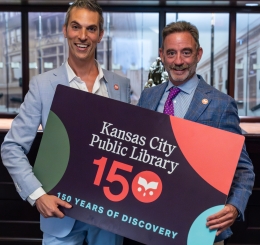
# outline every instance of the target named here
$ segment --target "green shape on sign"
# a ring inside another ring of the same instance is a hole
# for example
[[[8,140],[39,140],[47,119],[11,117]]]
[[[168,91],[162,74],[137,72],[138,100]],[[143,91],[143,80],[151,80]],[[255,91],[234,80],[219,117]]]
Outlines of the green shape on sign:
[[[54,188],[59,182],[63,176],[65,172],[68,165],[70,153],[70,147],[69,138],[65,126],[59,118],[54,112],[50,111],[44,132],[34,167],[34,172],[36,176],[39,180],[43,186],[43,188],[47,193]]]

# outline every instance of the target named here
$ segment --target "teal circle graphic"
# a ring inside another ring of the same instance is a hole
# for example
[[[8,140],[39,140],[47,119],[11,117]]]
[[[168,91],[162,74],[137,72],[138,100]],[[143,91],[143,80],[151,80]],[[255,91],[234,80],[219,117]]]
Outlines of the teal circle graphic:
[[[187,245],[206,245],[213,244],[215,238],[216,232],[216,230],[208,230],[210,229],[206,226],[207,218],[207,217],[218,212],[225,207],[223,206],[225,205],[219,205],[213,207],[206,210],[197,217],[193,223],[189,231],[187,242]]]

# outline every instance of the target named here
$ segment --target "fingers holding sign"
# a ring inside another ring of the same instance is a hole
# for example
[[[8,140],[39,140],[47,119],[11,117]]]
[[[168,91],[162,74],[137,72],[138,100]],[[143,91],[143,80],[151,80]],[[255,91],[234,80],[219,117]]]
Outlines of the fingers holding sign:
[[[238,215],[238,213],[237,208],[230,204],[226,204],[224,208],[218,212],[212,215],[207,218],[207,224],[206,222],[207,227],[211,230],[217,229],[217,233],[216,234],[217,236],[222,232],[233,224]]]
[[[36,206],[39,212],[46,218],[50,217],[54,217],[63,218],[64,216],[64,214],[60,211],[58,207],[61,206],[65,208],[70,208],[73,206],[65,201],[64,201],[57,197],[52,195],[44,194],[44,195],[37,199],[36,202]]]

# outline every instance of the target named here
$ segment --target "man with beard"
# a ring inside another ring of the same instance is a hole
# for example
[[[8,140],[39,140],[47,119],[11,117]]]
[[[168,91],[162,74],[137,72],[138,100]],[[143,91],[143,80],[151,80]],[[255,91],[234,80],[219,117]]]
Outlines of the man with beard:
[[[129,79],[119,76],[114,73],[102,69],[100,65],[95,59],[95,52],[97,45],[101,40],[104,32],[103,23],[102,9],[95,0],[76,0],[68,9],[63,30],[64,37],[67,38],[69,53],[67,61],[61,66],[53,70],[34,77],[30,82],[30,87],[17,116],[14,120],[11,128],[7,134],[1,148],[2,159],[4,164],[7,168],[14,182],[17,191],[21,197],[32,205],[36,205],[40,215],[40,222],[43,233],[43,245],[57,245],[61,244],[72,245],[82,244],[84,240],[90,245],[122,245],[123,241],[123,237],[71,218],[64,215],[58,207],[71,208],[70,204],[60,199],[56,196],[46,194],[41,184],[34,174],[32,168],[26,156],[29,151],[38,129],[39,125],[45,128],[46,123],[55,91],[58,84],[60,84],[84,91],[107,97],[125,102],[130,103],[130,83]],[[67,98],[69,101],[73,98]]]
[[[203,51],[199,43],[199,34],[197,28],[188,22],[182,21],[171,23],[164,28],[162,34],[162,46],[159,50],[161,58],[169,77],[169,81],[157,86],[146,89],[142,92],[138,105],[144,108],[186,119],[234,133],[241,134],[241,130],[239,126],[239,120],[236,103],[233,98],[219,91],[206,83],[200,75],[196,74],[196,67],[202,56]],[[248,199],[251,194],[254,182],[254,175],[252,162],[249,158],[244,145],[240,156],[235,174],[225,207],[219,212],[208,217],[204,224],[211,230],[217,230],[215,244],[224,244],[224,240],[233,235],[229,227],[237,220],[244,220],[244,211],[247,205]]]

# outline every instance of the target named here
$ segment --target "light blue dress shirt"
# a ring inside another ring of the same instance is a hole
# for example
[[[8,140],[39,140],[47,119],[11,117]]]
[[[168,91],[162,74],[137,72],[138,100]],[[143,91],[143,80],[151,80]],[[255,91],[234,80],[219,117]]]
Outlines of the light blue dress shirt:
[[[192,99],[195,91],[199,82],[199,79],[195,73],[194,76],[189,80],[183,84],[177,87],[181,89],[181,90],[178,94],[173,100],[174,110],[174,116],[181,118],[185,118],[184,117],[188,109]],[[169,81],[168,80],[168,84],[163,95],[157,108],[157,112],[159,112],[163,113],[165,103],[169,94],[169,92],[170,88],[175,86]]]

